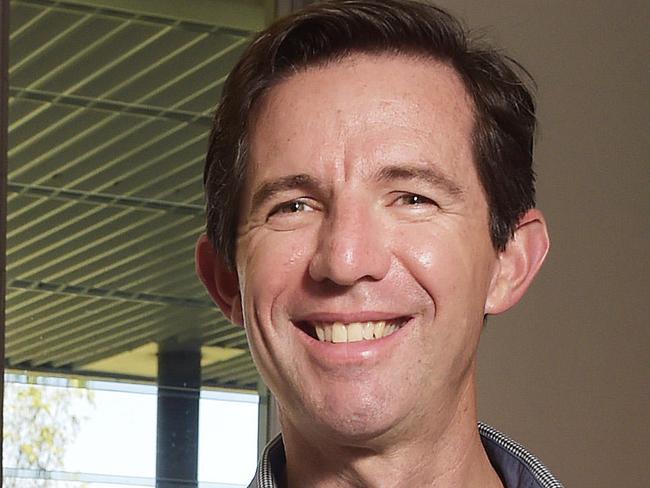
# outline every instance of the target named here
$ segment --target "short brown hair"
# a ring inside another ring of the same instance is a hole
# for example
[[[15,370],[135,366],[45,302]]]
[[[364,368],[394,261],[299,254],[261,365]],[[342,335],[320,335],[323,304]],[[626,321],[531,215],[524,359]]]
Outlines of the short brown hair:
[[[225,84],[210,136],[204,174],[207,208],[207,233],[216,251],[230,268],[234,270],[240,194],[245,183],[250,130],[256,103],[272,86],[298,70],[338,60],[355,53],[409,55],[430,58],[447,63],[458,72],[474,104],[475,119],[473,141],[475,165],[489,205],[490,233],[495,250],[503,250],[514,232],[521,216],[535,205],[534,173],[532,168],[534,133],[536,124],[534,99],[526,83],[532,84],[532,78],[520,64],[489,46],[472,40],[457,19],[438,7],[410,0],[333,0],[313,5],[277,21],[257,36],[230,74]]]

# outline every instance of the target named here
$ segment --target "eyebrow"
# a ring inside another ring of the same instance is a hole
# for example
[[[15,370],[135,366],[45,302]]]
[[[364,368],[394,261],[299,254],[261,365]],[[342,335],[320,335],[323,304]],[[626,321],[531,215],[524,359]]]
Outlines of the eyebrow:
[[[462,197],[464,192],[462,187],[456,183],[434,166],[423,167],[418,165],[392,165],[381,168],[376,174],[374,178],[378,181],[407,180],[420,180],[426,183],[441,188],[452,196]]]
[[[264,182],[255,191],[252,200],[252,211],[254,211],[278,193],[295,189],[303,189],[312,192],[316,192],[320,191],[321,186],[315,178],[306,174],[295,174]]]

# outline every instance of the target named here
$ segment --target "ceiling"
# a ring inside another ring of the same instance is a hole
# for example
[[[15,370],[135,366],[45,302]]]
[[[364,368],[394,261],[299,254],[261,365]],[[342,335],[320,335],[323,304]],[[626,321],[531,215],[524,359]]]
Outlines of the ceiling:
[[[202,169],[211,117],[226,75],[256,30],[269,20],[268,2],[208,0],[96,1],[12,0],[10,4],[9,182],[8,189],[6,336],[6,368],[154,381],[157,344],[200,344],[203,352],[202,384],[226,388],[255,389],[258,379],[247,350],[244,332],[224,319],[210,301],[194,274],[193,245],[203,226]]]

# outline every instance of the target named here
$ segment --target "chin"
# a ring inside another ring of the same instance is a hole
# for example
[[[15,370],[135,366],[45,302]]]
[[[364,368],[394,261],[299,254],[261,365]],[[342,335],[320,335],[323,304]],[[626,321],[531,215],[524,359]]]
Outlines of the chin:
[[[395,404],[387,401],[380,397],[361,396],[358,392],[356,397],[344,396],[337,398],[328,398],[324,405],[319,407],[312,413],[310,421],[314,430],[321,433],[326,432],[329,437],[336,439],[343,444],[353,445],[357,444],[367,446],[369,441],[382,437],[390,430],[396,426],[403,417],[395,412]],[[386,405],[392,406],[391,410],[387,410]]]
[[[367,416],[366,414],[347,418],[340,418],[335,421],[330,421],[324,426],[326,430],[321,430],[321,432],[327,432],[327,437],[339,444],[352,447],[365,448],[371,448],[376,440],[380,444],[381,439],[385,438],[395,426],[395,422],[385,419]]]

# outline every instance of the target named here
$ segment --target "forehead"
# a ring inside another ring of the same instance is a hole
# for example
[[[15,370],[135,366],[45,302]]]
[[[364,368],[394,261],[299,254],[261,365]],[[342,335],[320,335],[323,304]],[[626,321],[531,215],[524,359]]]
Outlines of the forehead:
[[[258,179],[271,175],[279,169],[291,171],[293,164],[304,166],[308,162],[316,169],[325,162],[342,164],[346,161],[370,161],[386,159],[399,163],[401,159],[424,159],[444,162],[452,173],[462,160],[471,159],[471,136],[474,118],[472,102],[457,72],[447,64],[429,58],[384,54],[378,55],[356,54],[335,62],[307,68],[290,75],[272,87],[257,104],[252,125],[249,178]],[[281,169],[273,161],[282,161]]]

